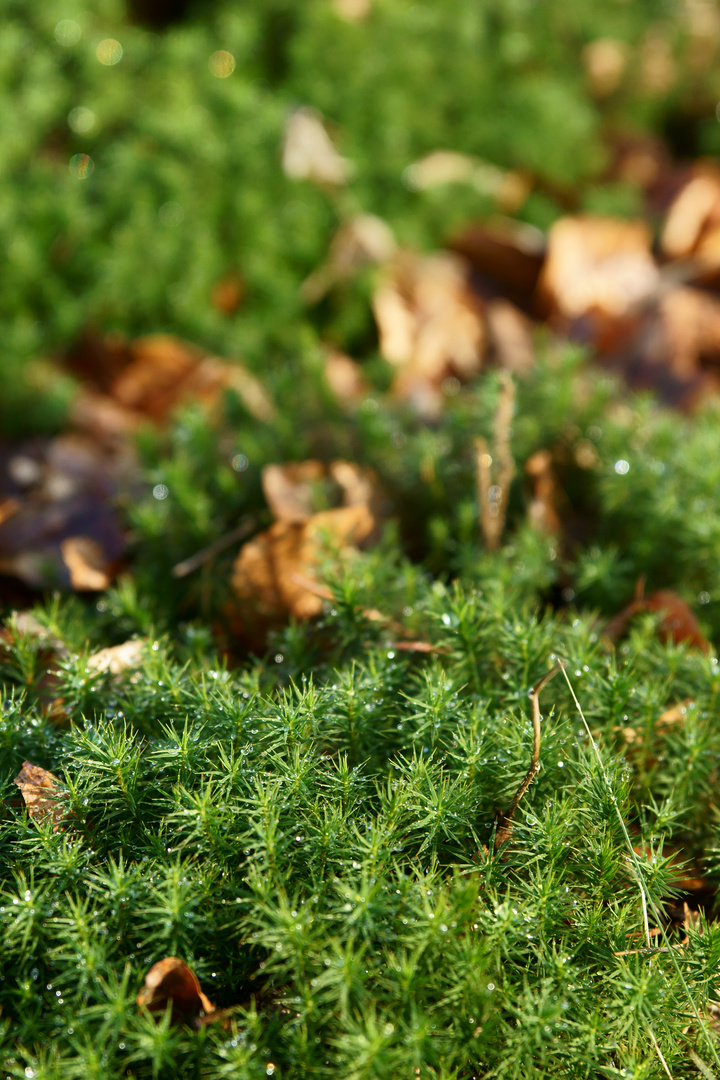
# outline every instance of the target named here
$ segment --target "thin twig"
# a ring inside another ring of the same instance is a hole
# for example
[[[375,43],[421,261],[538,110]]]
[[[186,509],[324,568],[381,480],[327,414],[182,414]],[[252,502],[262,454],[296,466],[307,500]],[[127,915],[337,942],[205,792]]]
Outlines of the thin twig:
[[[181,578],[185,577],[231,545],[236,542],[243,539],[251,533],[257,525],[254,517],[245,517],[236,528],[193,555],[175,565],[172,569],[172,573],[175,578]]]
[[[651,1028],[648,1026],[648,1032],[652,1041],[661,1063],[666,1073],[670,1080],[674,1080],[672,1074],[668,1066],[658,1042]]]
[[[539,700],[539,693],[544,687],[558,672],[564,666],[559,663],[550,670],[535,684],[530,692],[532,704],[533,732],[533,747],[530,766],[515,794],[506,813],[499,815],[498,826],[495,834],[494,847],[495,851],[510,838],[512,831],[512,818],[522,797],[530,786],[540,767],[539,757],[541,744],[541,720]]]

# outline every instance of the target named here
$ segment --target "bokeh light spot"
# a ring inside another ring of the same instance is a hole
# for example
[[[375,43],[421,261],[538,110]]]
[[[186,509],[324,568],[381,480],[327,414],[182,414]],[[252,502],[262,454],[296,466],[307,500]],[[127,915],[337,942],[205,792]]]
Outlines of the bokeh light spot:
[[[70,159],[69,168],[71,175],[80,180],[84,180],[88,178],[94,170],[94,163],[92,158],[88,154],[80,153],[75,155]]]
[[[121,44],[116,39],[104,39],[98,45],[96,51],[97,58],[103,65],[110,66],[117,64],[122,59],[123,51]]]
[[[56,42],[62,46],[69,47],[75,45],[80,40],[82,33],[81,27],[76,21],[69,19],[64,19],[57,23],[55,27],[54,34]]]
[[[77,134],[84,134],[88,133],[95,127],[97,120],[95,113],[87,107],[81,106],[72,109],[68,116],[68,124],[72,131]]]
[[[217,78],[225,78],[230,76],[235,70],[235,58],[230,52],[223,50],[219,50],[212,54],[208,63],[210,73]]]

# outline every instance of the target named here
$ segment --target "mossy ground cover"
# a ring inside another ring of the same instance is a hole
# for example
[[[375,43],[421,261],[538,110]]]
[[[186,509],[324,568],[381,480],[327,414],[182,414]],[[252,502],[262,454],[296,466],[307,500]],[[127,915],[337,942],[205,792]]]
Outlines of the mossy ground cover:
[[[217,412],[186,404],[163,430],[148,425],[137,438],[144,471],[141,494],[121,507],[132,534],[122,575],[100,595],[44,595],[32,610],[46,637],[5,610],[0,758],[5,811],[0,822],[0,1026],[4,1075],[15,1077],[391,1078],[720,1076],[713,1023],[720,945],[712,898],[720,869],[717,808],[720,670],[715,652],[660,638],[656,614],[641,611],[614,644],[603,632],[645,574],[648,590],[672,589],[694,608],[709,642],[720,635],[720,469],[717,403],[686,419],[622,389],[572,348],[539,339],[536,367],[518,383],[510,446],[517,464],[552,446],[567,526],[562,538],[539,533],[528,519],[529,491],[518,473],[499,550],[485,548],[478,521],[475,438],[491,442],[502,381],[493,371],[451,393],[431,423],[385,393],[391,376],[377,352],[364,278],[308,312],[297,289],[323,258],[339,218],[360,208],[385,217],[405,243],[430,248],[452,227],[486,211],[481,195],[408,192],[400,177],[415,158],[442,145],[532,171],[543,181],[522,211],[527,221],[545,226],[568,202],[634,200],[635,194],[603,177],[604,130],[615,112],[657,126],[684,104],[679,89],[648,96],[629,85],[602,107],[588,96],[575,53],[594,37],[620,37],[633,49],[664,26],[677,53],[671,11],[660,4],[547,5],[380,3],[368,22],[343,23],[327,3],[215,5],[158,34],[127,21],[118,5],[47,4],[31,12],[8,0],[0,63],[17,90],[17,112],[4,112],[2,213],[11,230],[2,303],[6,322],[4,434],[13,439],[59,430],[74,385],[68,376],[27,361],[66,347],[84,330],[171,331],[249,363],[273,395],[275,419],[257,419],[232,393]],[[269,521],[260,481],[263,465],[312,458],[350,460],[376,469],[391,510],[378,544],[339,563],[329,549],[323,580],[331,593],[319,618],[276,626],[266,641],[235,642],[227,612],[234,548],[178,579],[172,567],[250,516],[259,530]],[[285,113],[301,101],[332,117],[356,178],[339,196],[286,179],[278,163]],[[193,1030],[135,1005],[147,969],[168,955],[190,964],[222,1018]],[[495,851],[496,812],[505,810],[529,766],[533,738],[529,689],[561,657],[596,744],[562,676],[542,689],[541,771],[517,808],[510,842]],[[335,402],[322,375],[320,339],[330,338],[362,359],[370,390],[353,412]],[[13,781],[25,759],[53,772],[63,783],[60,821],[27,815]],[[145,643],[140,667],[113,675],[87,666],[96,650],[136,637]],[[229,319],[209,302],[216,281],[237,271],[247,284],[246,303]],[[222,48],[236,57],[232,79],[209,74],[208,57]],[[97,46],[108,39],[123,45],[117,64],[100,63]],[[712,96],[712,74],[687,81],[697,99]],[[697,135],[712,150],[713,117]]]

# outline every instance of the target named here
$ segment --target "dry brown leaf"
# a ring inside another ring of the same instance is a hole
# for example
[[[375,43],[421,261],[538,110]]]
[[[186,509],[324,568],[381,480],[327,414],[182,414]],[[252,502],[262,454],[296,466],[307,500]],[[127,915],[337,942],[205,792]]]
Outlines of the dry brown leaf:
[[[111,578],[106,569],[107,559],[101,546],[91,538],[84,536],[71,536],[60,542],[61,556],[69,572],[72,587],[79,591],[102,591],[109,586]]]
[[[686,643],[705,652],[709,652],[710,644],[702,633],[696,618],[689,606],[681,597],[671,590],[658,590],[646,597],[638,596],[624,608],[606,624],[605,633],[612,639],[618,638],[625,630],[630,620],[638,613],[649,612],[659,616],[657,631],[661,641],[669,641],[675,644]]]
[[[687,719],[688,711],[693,708],[695,703],[690,697],[670,707],[663,712],[658,719],[657,726],[670,726],[677,723],[682,723]]]
[[[237,595],[266,619],[284,618],[289,614],[301,619],[311,618],[321,612],[323,601],[297,581],[295,574],[312,578],[323,549],[323,539],[326,534],[342,553],[368,539],[376,528],[376,520],[367,505],[362,504],[318,513],[302,523],[279,521],[243,545],[233,567],[232,586]]]
[[[101,339],[87,339],[68,355],[66,365],[86,383],[74,408],[75,422],[98,437],[106,424],[117,439],[132,431],[144,417],[162,425],[176,407],[185,402],[198,402],[208,409],[215,407],[226,389],[234,389],[250,413],[265,422],[274,417],[274,407],[262,385],[241,365],[209,356],[197,347],[171,335],[154,333],[128,342],[117,335],[108,335]]]
[[[482,293],[496,296],[499,290],[509,299],[526,309],[531,306],[545,255],[546,241],[545,236],[538,228],[503,217],[472,225],[451,240],[448,246],[468,260],[476,274],[478,287]]]
[[[144,650],[146,643],[140,639],[131,639],[121,644],[105,648],[93,654],[89,657],[86,665],[88,670],[94,673],[102,673],[106,672],[114,676],[120,675],[127,670],[137,669],[142,663]]]
[[[446,150],[437,150],[408,166],[403,175],[403,180],[411,190],[425,190],[439,185],[451,183],[466,183],[485,195],[490,196],[500,208],[509,213],[517,211],[528,196],[532,186],[528,177],[519,173],[502,169],[479,158]]]
[[[243,300],[246,289],[245,283],[240,275],[231,273],[219,280],[214,287],[212,291],[211,301],[212,305],[217,311],[226,316],[231,316],[238,310]]]
[[[405,252],[397,260],[375,293],[373,307],[380,338],[380,350],[386,360],[400,368],[394,387],[395,395],[411,402],[422,415],[438,412],[442,399],[440,389],[444,380],[450,376],[467,379],[481,370],[485,346],[485,332],[481,302],[469,288],[467,267],[463,260],[448,253],[419,257]]]
[[[629,50],[625,42],[610,38],[592,40],[582,51],[581,57],[591,93],[598,98],[606,97],[613,93],[619,86],[625,73],[629,56]]]
[[[308,460],[303,462],[292,462],[284,464],[269,464],[262,469],[261,479],[263,491],[266,501],[276,521],[295,522],[305,522],[317,508],[314,504],[319,486],[326,475],[326,469],[322,462],[315,460]]]
[[[668,369],[679,377],[686,378],[694,376],[703,363],[720,366],[720,301],[713,295],[691,287],[679,287],[669,291],[660,299],[660,315],[665,345],[664,352]]]
[[[353,462],[336,461],[326,465],[315,460],[267,465],[262,469],[262,485],[267,503],[276,520],[299,523],[307,520],[318,511],[328,508],[328,504],[351,506],[364,504],[370,507],[380,501],[380,492],[376,473],[372,469],[359,466]]]
[[[490,349],[493,361],[500,367],[515,375],[522,377],[528,375],[535,362],[535,357],[532,338],[532,323],[510,302],[503,299],[496,299],[488,302],[485,311]]]
[[[695,171],[677,194],[668,211],[661,237],[661,247],[664,253],[671,258],[703,257],[702,245],[705,240],[720,227],[720,172],[715,168],[706,167]]]
[[[290,115],[286,124],[282,157],[282,166],[286,176],[294,180],[309,180],[322,185],[340,186],[346,183],[354,170],[352,164],[337,152],[323,124],[321,117],[314,109],[301,106]]]
[[[66,816],[66,808],[60,780],[52,773],[25,760],[20,772],[14,781],[21,791],[29,815],[41,826],[51,821],[54,832],[58,832]]]
[[[365,267],[386,264],[396,255],[397,247],[392,231],[385,221],[375,215],[360,214],[343,222],[331,241],[327,257],[323,264],[304,281],[301,287],[302,298],[308,303],[317,303],[334,286],[352,278]]]
[[[651,232],[645,222],[595,217],[565,217],[554,223],[548,234],[548,252],[539,283],[539,291],[555,314],[566,320],[575,320],[592,313],[613,319],[631,315],[656,294],[659,281],[659,273],[651,254]]]
[[[196,975],[183,961],[176,957],[167,957],[153,965],[145,977],[145,983],[136,1000],[138,1007],[153,1013],[163,1013],[171,1002],[171,1021],[176,1024],[185,1023],[198,1028],[204,1019],[212,1016],[216,1009],[202,991]]]
[[[117,505],[119,491],[133,491],[136,484],[132,454],[110,453],[94,440],[77,434],[68,434],[20,445],[4,464],[6,476],[0,476],[0,483],[18,485],[21,478],[23,486],[17,511],[0,524],[0,566],[3,572],[18,578],[33,588],[70,587],[72,579],[79,582],[88,571],[78,564],[82,557],[89,567],[107,575],[109,567],[116,565],[124,547],[124,537]],[[68,560],[62,555],[61,544],[82,536],[97,546],[92,557],[72,542],[67,545]]]
[[[334,350],[329,350],[326,355],[324,373],[325,379],[332,393],[340,404],[351,407],[360,403],[369,393],[370,387],[363,375],[360,365],[344,354]]]

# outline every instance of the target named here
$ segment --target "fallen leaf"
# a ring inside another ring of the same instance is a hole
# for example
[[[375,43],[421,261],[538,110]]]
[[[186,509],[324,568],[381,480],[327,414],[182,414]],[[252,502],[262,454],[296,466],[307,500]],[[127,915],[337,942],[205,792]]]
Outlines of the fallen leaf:
[[[261,480],[266,501],[276,521],[303,522],[319,511],[345,506],[365,505],[369,507],[379,504],[381,497],[376,473],[372,469],[362,467],[350,462],[338,461],[326,465],[315,460],[282,464],[271,464],[263,468]]]
[[[482,194],[493,198],[499,207],[509,213],[517,211],[530,193],[531,184],[528,178],[519,173],[502,169],[479,158],[446,150],[437,150],[408,166],[403,175],[404,183],[412,190],[425,190],[439,185],[453,183],[464,183],[473,187]]]
[[[659,590],[646,597],[638,596],[626,606],[605,625],[605,633],[613,640],[621,635],[632,617],[639,613],[648,612],[658,615],[657,633],[662,641],[678,644],[684,643],[708,653],[711,644],[704,637],[694,614],[687,603],[672,590]]]
[[[356,405],[366,398],[370,391],[370,387],[363,375],[360,365],[347,356],[335,350],[328,350],[325,359],[324,373],[325,379],[332,393],[340,404],[351,407]]]
[[[710,262],[716,262],[720,254],[718,243],[720,236],[720,172],[717,167],[705,166],[696,168],[676,196],[669,208],[661,235],[660,244],[664,254],[673,259],[693,257],[705,262],[710,256]]]
[[[51,821],[54,832],[58,832],[66,816],[66,809],[60,780],[52,773],[26,760],[14,782],[20,789],[29,815],[41,826]]]
[[[60,542],[60,549],[62,558],[69,571],[71,587],[79,591],[102,591],[108,587],[111,579],[106,569],[107,560],[102,548],[97,542],[86,536],[71,536]]]
[[[468,286],[468,270],[464,261],[449,253],[420,257],[404,252],[398,257],[373,297],[373,307],[380,338],[380,350],[385,359],[400,369],[394,384],[394,395],[412,403],[420,414],[431,415],[440,410],[442,399],[441,388],[445,379],[451,376],[466,380],[482,368],[486,337],[481,302]]]
[[[695,706],[693,699],[687,698],[665,710],[660,716],[657,721],[657,726],[669,726],[678,723],[682,723],[687,719],[688,711]]]
[[[496,299],[488,302],[485,309],[485,314],[491,360],[498,366],[515,375],[522,377],[528,375],[535,363],[535,357],[532,338],[532,326],[529,319],[511,302],[503,299]]]
[[[603,38],[592,41],[582,50],[581,58],[586,74],[590,91],[595,97],[602,98],[609,96],[619,87],[625,73],[629,56],[629,50],[626,43],[613,38]]]
[[[661,297],[659,307],[663,338],[661,345],[663,358],[668,369],[680,378],[693,378],[705,363],[720,368],[720,299],[699,289],[690,287],[679,287],[669,291]]]
[[[351,279],[365,267],[386,264],[396,255],[397,247],[392,231],[385,221],[375,215],[361,214],[343,222],[330,243],[327,257],[323,264],[304,281],[301,287],[301,296],[307,303],[316,304],[335,285]]]
[[[645,602],[647,610],[659,615],[658,634],[662,640],[679,644],[684,642],[705,652],[709,652],[710,644],[702,633],[696,618],[688,604],[672,590],[658,590],[650,595]]]
[[[244,298],[246,286],[242,278],[237,274],[231,273],[219,280],[212,290],[211,302],[214,309],[226,316],[231,316],[238,310]]]
[[[186,402],[201,403],[208,411],[216,406],[228,388],[234,391],[251,414],[264,422],[274,418],[274,407],[263,387],[242,364],[207,355],[203,350],[172,335],[154,333],[129,342],[117,335],[107,335],[101,339],[86,339],[66,356],[67,366],[83,380],[85,385],[73,409],[73,418],[78,425],[98,436],[106,425],[116,437],[133,431],[143,419],[159,425],[165,423],[174,409]]]
[[[473,283],[483,296],[496,297],[501,294],[527,311],[532,307],[538,281],[545,257],[546,241],[545,234],[533,226],[518,222],[510,218],[496,218],[490,221],[474,224],[452,238],[447,245],[451,250],[461,255],[468,261],[475,273]]]
[[[89,657],[86,665],[88,670],[94,673],[102,673],[106,672],[114,676],[120,675],[127,670],[134,670],[141,666],[146,643],[140,639],[131,639],[121,644],[105,648],[93,654]]]
[[[5,474],[0,465],[0,486],[14,486],[18,491],[18,477],[24,485],[16,496],[20,504],[15,513],[0,524],[0,571],[18,578],[33,588],[63,587],[106,588],[110,568],[115,566],[122,553],[125,539],[117,501],[120,492],[132,493],[137,484],[134,456],[111,453],[91,439],[74,433],[20,445],[5,461]],[[88,545],[78,544],[75,538],[86,538]]]
[[[540,292],[554,314],[566,323],[591,314],[606,318],[615,319],[634,313],[656,293],[659,281],[659,273],[651,254],[651,231],[645,222],[586,216],[561,218],[549,229],[547,255],[538,286]]]
[[[367,540],[376,529],[376,521],[366,504],[361,504],[317,513],[304,522],[279,521],[243,545],[235,561],[232,577],[232,588],[242,601],[249,618],[254,610],[263,618],[271,620],[283,619],[289,615],[302,619],[314,617],[322,611],[323,600],[298,582],[294,575],[301,575],[312,578],[324,547],[323,540],[326,535],[341,554]]]
[[[322,185],[340,186],[346,183],[354,170],[352,164],[337,152],[317,112],[309,107],[300,107],[290,115],[286,124],[282,157],[282,168],[288,178],[295,180],[309,180]]]
[[[155,1014],[164,1012],[171,1003],[171,1021],[176,1024],[186,1023],[195,1028],[199,1027],[203,1020],[215,1013],[215,1008],[202,991],[196,975],[183,961],[176,957],[167,957],[153,965],[146,975],[143,989],[139,993],[136,1000],[137,1006]]]
[[[283,464],[269,464],[262,469],[261,480],[264,497],[276,521],[295,522],[305,522],[319,507],[315,505],[317,497],[321,497],[320,486],[326,475],[325,466],[320,461],[309,460],[302,462],[294,462]]]

